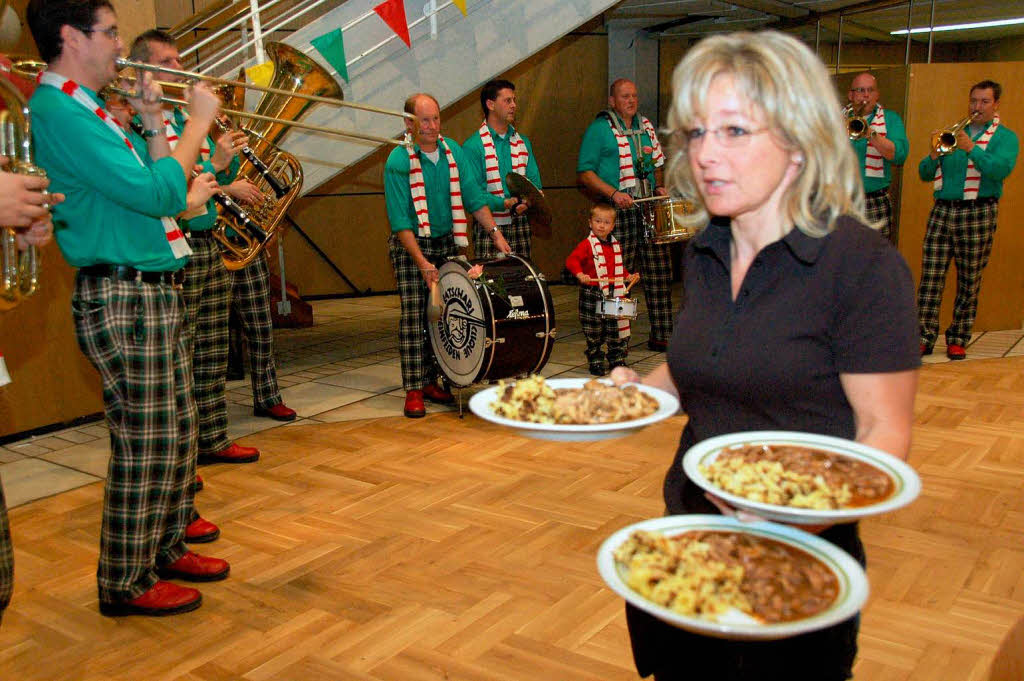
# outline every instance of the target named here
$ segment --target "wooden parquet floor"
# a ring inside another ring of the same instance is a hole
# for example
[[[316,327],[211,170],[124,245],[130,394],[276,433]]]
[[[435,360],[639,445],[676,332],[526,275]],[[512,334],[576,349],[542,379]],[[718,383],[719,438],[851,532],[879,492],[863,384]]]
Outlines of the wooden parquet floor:
[[[203,586],[203,608],[171,619],[103,618],[97,612],[94,576],[102,490],[98,483],[24,506],[11,512],[17,563],[17,590],[0,629],[0,679],[25,681],[61,679],[423,681],[634,680],[621,600],[604,587],[593,564],[596,548],[613,529],[661,513],[660,483],[685,417],[678,417],[626,439],[591,444],[553,443],[524,439],[473,418],[441,413],[418,421],[403,418],[280,428],[246,439],[265,451],[258,465],[205,467],[200,509],[222,527],[223,538],[205,549],[232,562],[231,579]],[[932,366],[923,369],[911,463],[923,474],[925,492],[913,507],[863,524],[873,593],[863,617],[858,681],[982,681],[1001,639],[1024,608],[1024,357]]]

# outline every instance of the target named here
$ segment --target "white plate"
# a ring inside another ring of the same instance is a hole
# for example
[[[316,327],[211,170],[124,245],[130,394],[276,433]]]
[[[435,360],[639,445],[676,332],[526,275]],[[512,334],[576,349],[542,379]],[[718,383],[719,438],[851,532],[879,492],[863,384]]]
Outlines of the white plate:
[[[655,398],[659,406],[655,413],[643,418],[620,422],[588,425],[534,423],[510,419],[498,416],[492,411],[492,404],[497,398],[498,386],[491,387],[472,396],[469,402],[470,410],[482,419],[515,429],[523,436],[541,439],[565,441],[588,441],[621,437],[674,415],[679,410],[679,402],[674,396],[662,390],[641,384],[635,384],[639,390]],[[553,389],[568,388],[580,388],[591,379],[581,378],[552,378],[545,381]],[[603,381],[609,385],[611,381]]]
[[[597,565],[601,576],[610,588],[636,607],[669,624],[693,632],[720,638],[743,640],[768,640],[785,638],[825,628],[846,620],[860,611],[869,593],[868,580],[861,566],[842,549],[816,536],[795,528],[768,522],[744,523],[729,517],[713,515],[682,515],[651,519],[628,526],[616,532],[603,542],[598,552]],[[635,530],[658,531],[667,536],[675,536],[684,532],[702,530],[740,532],[777,541],[807,552],[827,566],[838,578],[839,594],[829,608],[811,617],[782,623],[764,624],[741,612],[733,610],[719,617],[718,621],[681,614],[647,600],[626,584],[626,569],[616,564],[613,553]]]
[[[828,524],[852,522],[870,516],[889,512],[908,505],[919,495],[921,488],[920,478],[908,464],[894,456],[871,447],[845,439],[808,433],[781,431],[750,431],[724,435],[702,441],[689,449],[683,458],[683,467],[687,476],[700,487],[726,501],[729,505],[771,520],[797,524]],[[751,500],[725,491],[715,485],[702,474],[699,468],[710,464],[723,450],[752,444],[787,445],[804,446],[849,457],[871,464],[891,477],[894,485],[894,493],[882,502],[861,507],[832,510],[809,509],[775,505]]]

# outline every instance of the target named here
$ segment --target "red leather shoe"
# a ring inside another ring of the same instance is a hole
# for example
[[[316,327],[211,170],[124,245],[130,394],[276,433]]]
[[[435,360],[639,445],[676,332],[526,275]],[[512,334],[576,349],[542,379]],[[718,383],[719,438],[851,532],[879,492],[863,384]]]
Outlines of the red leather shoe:
[[[188,612],[199,608],[202,602],[201,592],[193,588],[185,587],[164,581],[158,581],[146,592],[132,600],[115,602],[99,602],[100,614],[107,616],[124,616],[133,615],[156,616],[166,616]]]
[[[170,564],[156,569],[157,574],[164,579],[181,579],[186,581],[199,582],[219,581],[228,578],[230,567],[226,560],[202,556],[188,550],[182,557]]]
[[[434,403],[447,404],[454,402],[454,395],[450,392],[433,383],[431,383],[424,386],[422,392],[424,397]]]
[[[951,360],[966,360],[966,351],[964,347],[956,344],[948,344],[946,350],[947,357]]]
[[[254,416],[261,417],[267,417],[279,421],[286,422],[295,420],[297,416],[296,411],[280,403],[268,408],[254,407]]]
[[[921,356],[931,355],[933,351],[933,348],[922,342],[920,345],[920,350]]]
[[[257,461],[261,455],[257,448],[241,446],[234,442],[230,446],[218,452],[198,455],[198,463],[202,464],[219,463],[249,463]]]
[[[219,538],[220,534],[219,528],[211,522],[200,517],[193,521],[185,528],[184,541],[188,543],[207,543],[212,542]]]
[[[404,416],[411,418],[419,418],[425,416],[426,412],[424,403],[422,390],[411,390],[407,392],[404,408]]]
[[[204,482],[200,475],[197,474],[193,486],[193,493],[201,491],[204,487]]]

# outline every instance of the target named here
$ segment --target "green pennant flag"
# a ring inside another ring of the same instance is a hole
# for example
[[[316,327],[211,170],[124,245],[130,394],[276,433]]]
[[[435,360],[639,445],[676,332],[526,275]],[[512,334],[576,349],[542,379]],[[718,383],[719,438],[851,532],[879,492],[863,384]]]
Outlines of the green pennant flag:
[[[324,58],[345,81],[349,82],[341,28],[337,28],[312,40],[311,43]]]

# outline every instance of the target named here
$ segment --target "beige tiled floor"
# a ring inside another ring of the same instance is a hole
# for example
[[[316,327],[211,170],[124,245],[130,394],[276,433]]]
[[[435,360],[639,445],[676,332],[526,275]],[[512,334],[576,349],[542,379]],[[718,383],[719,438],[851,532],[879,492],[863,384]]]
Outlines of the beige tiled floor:
[[[398,415],[404,402],[397,346],[398,297],[394,295],[313,302],[315,325],[304,329],[284,329],[275,331],[278,378],[285,402],[300,414],[297,423],[336,422]],[[101,421],[0,445],[0,473],[10,507],[105,479],[109,453],[109,434]],[[548,377],[590,376],[583,354],[584,345],[578,320],[575,287],[551,286],[559,339],[542,374]],[[283,425],[270,419],[253,417],[250,386],[247,380],[227,383],[229,437],[235,439]],[[1024,329],[976,334],[967,348],[969,359],[1024,355]],[[645,348],[649,326],[643,308],[634,324],[629,361],[641,374],[656,367],[664,357]],[[941,339],[925,363],[947,362]],[[427,403],[428,412],[457,408]],[[469,388],[460,395],[464,402],[475,390]]]

